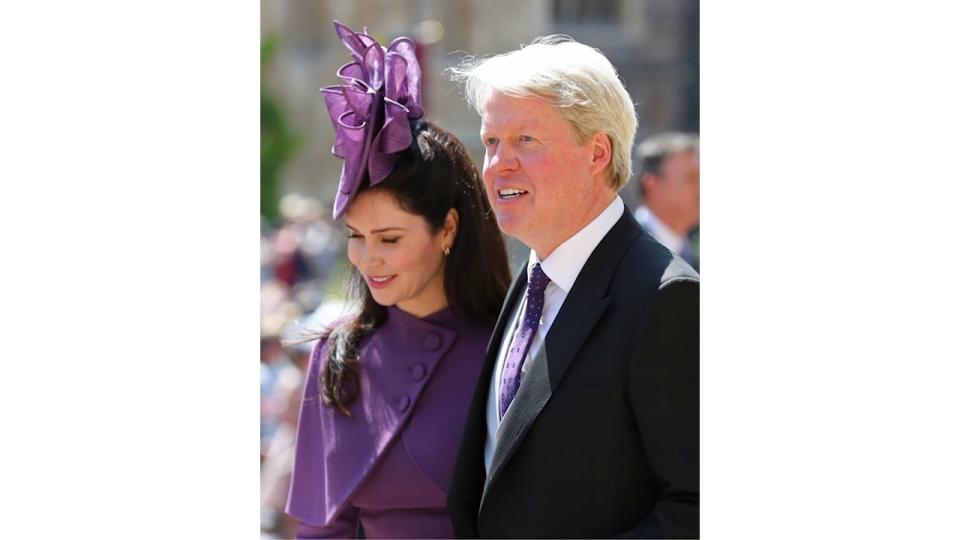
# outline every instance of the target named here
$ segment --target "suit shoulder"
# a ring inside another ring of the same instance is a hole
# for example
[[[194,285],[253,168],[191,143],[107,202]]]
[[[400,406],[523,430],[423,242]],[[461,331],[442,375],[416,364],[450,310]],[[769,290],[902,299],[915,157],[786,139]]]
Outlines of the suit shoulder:
[[[616,271],[611,289],[619,296],[626,295],[639,302],[645,302],[658,290],[681,283],[699,283],[699,274],[684,260],[670,251],[658,242],[645,231],[633,239]]]

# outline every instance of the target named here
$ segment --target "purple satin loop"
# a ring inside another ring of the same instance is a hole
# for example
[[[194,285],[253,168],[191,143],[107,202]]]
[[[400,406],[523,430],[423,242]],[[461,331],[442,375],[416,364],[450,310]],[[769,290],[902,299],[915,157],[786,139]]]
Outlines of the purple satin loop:
[[[386,178],[392,170],[396,154],[407,148],[413,142],[409,121],[422,117],[424,113],[421,102],[421,70],[416,58],[414,41],[406,37],[397,38],[385,49],[365,31],[360,34],[334,20],[336,32],[353,57],[353,61],[340,67],[337,74],[345,84],[328,86],[321,89],[335,132],[335,138],[332,153],[344,161],[333,213],[334,219],[338,219],[355,196],[363,180],[368,179],[370,185],[374,186]]]

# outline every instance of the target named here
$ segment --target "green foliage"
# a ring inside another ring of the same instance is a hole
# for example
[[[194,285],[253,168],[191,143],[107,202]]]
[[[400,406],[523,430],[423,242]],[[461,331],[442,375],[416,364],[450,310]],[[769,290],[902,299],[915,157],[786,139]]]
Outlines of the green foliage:
[[[269,92],[264,83],[265,73],[278,47],[278,41],[273,38],[268,38],[261,43],[261,158],[260,212],[263,219],[274,223],[279,217],[280,182],[282,173],[299,145],[299,137],[289,126],[279,101]]]

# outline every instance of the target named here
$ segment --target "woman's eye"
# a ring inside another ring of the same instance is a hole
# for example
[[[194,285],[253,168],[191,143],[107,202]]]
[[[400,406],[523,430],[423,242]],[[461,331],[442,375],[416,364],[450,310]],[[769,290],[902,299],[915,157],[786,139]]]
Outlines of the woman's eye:
[[[382,242],[388,244],[396,244],[399,239],[399,237],[393,237],[391,238],[382,238]]]
[[[348,232],[347,234],[347,238],[349,239],[362,238],[362,236],[355,233]]]

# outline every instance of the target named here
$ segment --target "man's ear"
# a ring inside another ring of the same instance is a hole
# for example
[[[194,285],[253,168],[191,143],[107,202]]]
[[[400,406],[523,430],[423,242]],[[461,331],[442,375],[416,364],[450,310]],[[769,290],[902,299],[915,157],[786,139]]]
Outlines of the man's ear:
[[[648,172],[641,175],[639,180],[643,188],[645,194],[644,198],[647,198],[652,191],[656,188],[656,177],[652,174]]]
[[[608,135],[601,132],[596,132],[591,138],[590,143],[592,150],[591,173],[594,175],[601,174],[606,170],[612,159],[612,145]]]

